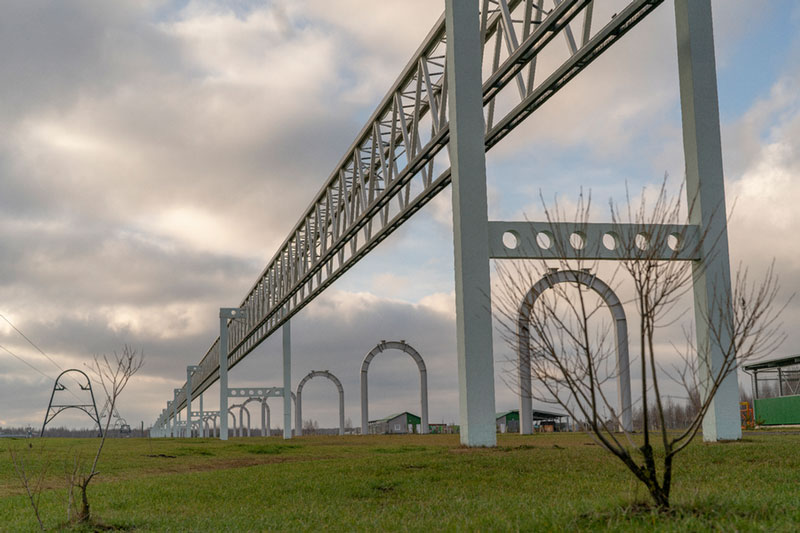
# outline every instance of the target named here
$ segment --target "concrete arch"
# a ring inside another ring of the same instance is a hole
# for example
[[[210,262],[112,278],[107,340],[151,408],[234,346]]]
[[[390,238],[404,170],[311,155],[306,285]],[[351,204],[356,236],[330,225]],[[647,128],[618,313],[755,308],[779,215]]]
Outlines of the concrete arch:
[[[232,420],[232,425],[230,426],[232,429],[232,433],[234,437],[236,434],[236,415],[234,411],[234,407],[232,406],[228,408],[228,413]]]
[[[302,389],[309,380],[315,377],[325,377],[334,383],[337,387],[339,398],[339,435],[344,435],[344,396],[343,387],[339,379],[327,370],[321,371],[312,371],[302,379],[298,385],[296,395],[296,402],[295,409],[296,415],[295,419],[296,435],[302,436]]]
[[[518,361],[520,412],[520,433],[529,435],[532,431],[532,403],[530,355],[530,330],[528,326],[535,301],[542,293],[560,283],[577,283],[583,285],[597,293],[603,300],[610,311],[615,322],[615,339],[617,358],[617,385],[619,413],[618,422],[621,428],[627,431],[632,431],[631,390],[628,345],[628,334],[626,316],[621,302],[611,287],[594,275],[585,271],[566,270],[548,273],[533,286],[523,299],[519,308],[517,328],[518,336]]]
[[[408,354],[412,357],[417,364],[420,373],[421,417],[421,434],[427,434],[429,430],[428,421],[427,374],[425,364],[420,354],[412,347],[403,340],[399,341],[382,341],[366,355],[362,363],[360,374],[361,378],[361,404],[362,426],[362,435],[368,435],[368,369],[371,361],[377,354],[389,349],[399,350]]]
[[[245,409],[247,404],[255,401],[261,403],[262,405],[262,435],[265,435],[264,429],[264,421],[263,412],[264,408],[263,406],[266,402],[266,398],[256,397],[251,397],[245,401],[241,405],[241,409]],[[250,415],[249,410],[247,410],[248,414],[247,435],[248,437],[251,436],[251,432]],[[240,410],[240,420],[242,415]]]
[[[239,405],[239,436],[245,436],[245,427],[243,419],[244,412],[247,414],[247,422],[246,429],[247,431],[246,436],[249,437],[251,436],[251,420],[250,411],[245,407],[246,402]]]

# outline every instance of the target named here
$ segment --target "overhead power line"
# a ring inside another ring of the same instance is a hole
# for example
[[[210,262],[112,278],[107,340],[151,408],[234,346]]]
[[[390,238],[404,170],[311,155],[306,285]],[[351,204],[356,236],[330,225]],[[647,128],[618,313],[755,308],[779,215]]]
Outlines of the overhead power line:
[[[62,367],[40,348],[28,337],[21,331],[7,318],[2,314],[0,314],[0,318],[1,318],[7,323],[18,333],[30,344],[60,370],[63,372],[64,368]]]

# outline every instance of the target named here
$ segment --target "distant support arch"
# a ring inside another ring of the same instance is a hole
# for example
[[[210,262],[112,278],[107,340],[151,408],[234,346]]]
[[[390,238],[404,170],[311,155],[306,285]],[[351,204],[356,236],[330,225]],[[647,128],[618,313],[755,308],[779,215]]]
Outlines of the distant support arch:
[[[395,349],[409,354],[417,364],[420,374],[421,418],[421,434],[427,434],[429,430],[428,419],[427,376],[426,366],[420,354],[412,347],[403,340],[399,341],[382,341],[366,355],[362,363],[360,375],[361,377],[361,403],[362,425],[362,435],[366,435],[369,433],[368,426],[368,371],[370,363],[377,354],[389,349]]]
[[[55,381],[53,389],[46,413],[40,436],[43,437],[46,425],[62,412],[68,409],[73,408],[83,411],[97,424],[100,437],[103,432],[90,380],[88,376],[82,371],[78,369],[68,369],[59,374]],[[82,391],[88,391],[91,400],[91,404],[87,403],[83,404],[70,403],[58,404],[53,403],[56,392],[68,390],[62,382],[62,377],[70,373],[78,373],[85,379],[86,385],[82,384],[78,377],[74,378],[76,382]]]
[[[601,297],[611,313],[615,323],[615,338],[617,363],[618,422],[621,428],[627,431],[632,431],[631,391],[627,323],[623,306],[614,291],[604,282],[589,272],[574,270],[565,270],[548,273],[536,283],[523,298],[519,308],[517,328],[518,334],[518,369],[520,408],[520,434],[532,434],[532,392],[531,385],[530,316],[535,302],[543,292],[560,283],[575,283],[583,285],[597,293]]]
[[[295,407],[296,415],[295,425],[296,429],[296,436],[302,436],[302,391],[305,384],[311,379],[315,377],[325,377],[334,383],[338,389],[339,401],[339,435],[344,435],[344,394],[342,384],[338,378],[327,370],[321,371],[312,371],[302,379],[298,385],[296,395],[296,403]]]

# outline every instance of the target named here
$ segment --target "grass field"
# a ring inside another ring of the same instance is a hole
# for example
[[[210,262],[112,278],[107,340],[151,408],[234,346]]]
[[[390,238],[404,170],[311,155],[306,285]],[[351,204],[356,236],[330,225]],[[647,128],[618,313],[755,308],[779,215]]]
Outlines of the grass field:
[[[458,446],[458,436],[304,437],[290,441],[273,438],[232,439],[226,442],[208,439],[109,439],[98,477],[89,490],[94,517],[110,529],[145,531],[310,531],[314,530],[353,531],[405,530],[416,531],[561,531],[605,529],[615,531],[645,530],[668,531],[797,531],[800,524],[800,434],[748,433],[742,442],[708,445],[698,441],[678,458],[670,513],[659,513],[648,508],[646,492],[620,464],[583,434],[500,435],[497,449],[468,449]],[[49,530],[61,528],[66,521],[65,461],[79,454],[88,461],[97,442],[89,439],[0,440],[21,452],[36,470],[48,462],[47,489],[42,496],[42,515]],[[0,466],[0,531],[35,531],[39,528],[6,451]]]

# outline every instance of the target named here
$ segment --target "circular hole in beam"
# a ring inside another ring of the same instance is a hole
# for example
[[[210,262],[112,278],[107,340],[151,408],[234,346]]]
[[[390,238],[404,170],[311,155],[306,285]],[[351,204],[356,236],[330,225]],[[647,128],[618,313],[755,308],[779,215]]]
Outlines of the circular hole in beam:
[[[585,233],[578,231],[571,233],[569,240],[570,244],[575,250],[579,250],[583,249],[586,245],[586,238]]]
[[[553,237],[551,232],[547,231],[541,231],[536,233],[536,243],[539,248],[546,250],[550,249],[553,243]]]
[[[517,232],[512,230],[508,230],[503,234],[502,238],[503,244],[507,250],[514,250],[518,248],[520,244],[520,240],[519,236]]]
[[[614,232],[608,232],[604,234],[602,239],[603,245],[607,250],[612,251],[618,249],[619,245],[619,239],[618,235]]]
[[[667,241],[669,249],[676,252],[680,251],[683,247],[684,243],[683,236],[678,233],[673,233],[668,236]]]
[[[642,251],[647,251],[650,247],[650,236],[646,233],[640,233],[635,236],[634,241],[636,248]]]

